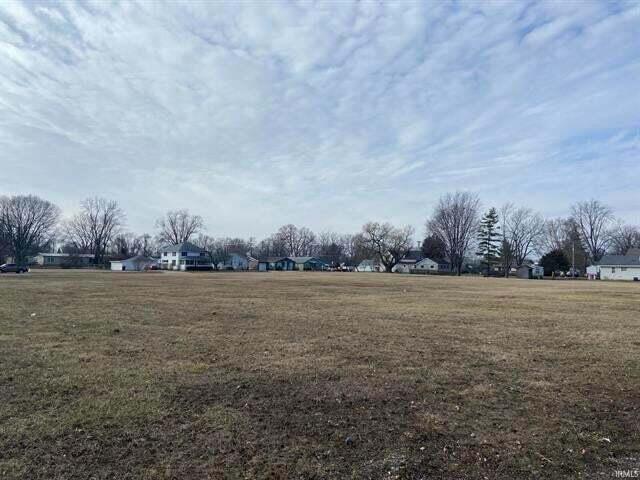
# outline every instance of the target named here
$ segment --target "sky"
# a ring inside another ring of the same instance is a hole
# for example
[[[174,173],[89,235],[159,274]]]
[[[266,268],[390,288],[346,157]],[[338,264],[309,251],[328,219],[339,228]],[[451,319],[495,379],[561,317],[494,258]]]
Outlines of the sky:
[[[84,197],[99,196],[118,200],[126,213],[128,230],[153,233],[155,220],[167,210],[184,208],[203,217],[210,236],[264,237],[285,223],[352,234],[369,220],[413,225],[420,234],[440,194],[463,189],[479,194],[485,209],[508,202],[530,207],[549,217],[566,216],[572,203],[595,197],[606,203],[626,222],[640,225],[640,3],[603,1],[493,2],[244,1],[240,2],[50,2],[3,0],[0,9],[0,195],[32,193],[56,203],[70,216]]]

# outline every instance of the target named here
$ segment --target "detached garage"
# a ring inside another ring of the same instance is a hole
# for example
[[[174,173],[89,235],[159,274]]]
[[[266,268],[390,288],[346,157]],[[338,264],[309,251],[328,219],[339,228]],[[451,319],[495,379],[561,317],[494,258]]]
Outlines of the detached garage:
[[[149,270],[153,268],[151,267],[157,266],[158,261],[154,258],[138,255],[128,259],[115,261],[111,261],[111,271],[140,271]]]

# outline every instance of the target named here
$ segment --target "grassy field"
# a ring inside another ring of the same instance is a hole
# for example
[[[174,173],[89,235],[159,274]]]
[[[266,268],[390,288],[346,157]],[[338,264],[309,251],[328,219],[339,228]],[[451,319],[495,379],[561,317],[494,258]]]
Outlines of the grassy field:
[[[331,273],[136,273],[36,271],[27,275],[0,275],[0,478],[77,479],[147,478],[152,479],[249,478],[612,478],[616,470],[640,468],[640,284],[626,283],[518,280]]]

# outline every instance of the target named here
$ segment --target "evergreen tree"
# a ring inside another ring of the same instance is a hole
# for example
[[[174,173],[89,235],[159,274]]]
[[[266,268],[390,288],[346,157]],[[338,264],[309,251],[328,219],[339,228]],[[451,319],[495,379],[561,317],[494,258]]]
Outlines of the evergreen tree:
[[[495,208],[491,208],[483,217],[480,223],[478,234],[479,249],[476,255],[483,256],[483,263],[486,267],[487,276],[490,275],[492,265],[500,262],[500,250],[499,246],[501,237],[498,214]]]
[[[446,258],[446,246],[442,240],[435,236],[429,234],[424,240],[421,247],[422,253],[425,257],[438,261]]]
[[[571,264],[570,263],[562,249],[555,249],[543,255],[539,262],[543,266],[545,275],[550,276],[555,272],[565,271],[568,270]]]

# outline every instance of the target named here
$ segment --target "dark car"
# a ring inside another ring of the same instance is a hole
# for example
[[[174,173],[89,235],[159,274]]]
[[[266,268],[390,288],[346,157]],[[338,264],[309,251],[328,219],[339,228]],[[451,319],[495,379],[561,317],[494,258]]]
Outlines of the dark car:
[[[15,264],[11,263],[7,263],[7,264],[0,265],[0,273],[8,273],[12,272],[17,273],[25,273],[29,271],[29,268],[26,266],[22,266]]]

